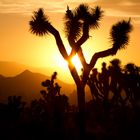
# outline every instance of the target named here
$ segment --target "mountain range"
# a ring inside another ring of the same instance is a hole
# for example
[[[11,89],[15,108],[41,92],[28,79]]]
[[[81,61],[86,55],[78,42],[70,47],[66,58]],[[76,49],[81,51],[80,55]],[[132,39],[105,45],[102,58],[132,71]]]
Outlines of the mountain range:
[[[58,75],[58,77],[60,80],[66,82],[64,83],[68,83],[73,84],[73,80],[68,70],[68,68],[66,71],[59,67],[57,69],[52,67],[40,67],[36,66],[36,67],[31,66],[22,64],[16,62],[4,61],[0,61],[0,74],[7,77],[8,76],[17,76],[15,75],[19,74],[28,69],[29,70],[32,72],[37,72],[51,77],[52,73],[55,71],[57,71]]]
[[[42,86],[41,87],[41,82],[51,78],[47,76],[39,73],[34,73],[28,70],[26,70],[15,76],[10,77],[6,77],[2,75],[0,75],[0,102],[6,102],[8,96],[14,96],[14,95],[18,96],[22,96],[23,100],[27,102],[31,101],[31,100],[40,98],[41,96],[40,91],[46,88]],[[75,89],[74,85],[65,83],[59,80],[56,80],[57,83],[62,87],[61,89],[61,93],[67,95],[68,97],[71,96],[71,98],[73,93],[75,90],[73,89]],[[73,100],[72,98],[71,100]]]
[[[47,75],[42,73],[38,70],[44,70],[45,72],[45,69],[34,68],[29,66],[27,66],[13,62],[0,61],[0,102],[7,102],[7,97],[16,95],[18,96],[22,96],[23,100],[27,102],[29,102],[34,99],[37,99],[41,97],[40,91],[46,88],[42,86],[41,87],[41,82],[45,81],[46,79],[50,79],[54,71],[52,69],[46,68]],[[77,104],[76,88],[74,84],[69,84],[68,81],[64,82],[63,81],[59,79],[59,73],[58,75],[58,79],[56,79],[56,81],[61,87],[61,94],[64,94],[68,96],[69,98],[69,103],[72,104]],[[91,99],[91,96],[88,89],[87,91],[86,98],[87,100]]]

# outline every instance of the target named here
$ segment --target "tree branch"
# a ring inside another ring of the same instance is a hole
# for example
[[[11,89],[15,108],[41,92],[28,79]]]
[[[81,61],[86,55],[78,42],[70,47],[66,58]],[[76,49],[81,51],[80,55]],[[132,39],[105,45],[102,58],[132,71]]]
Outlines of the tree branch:
[[[86,62],[84,55],[82,51],[82,49],[80,46],[79,47],[77,43],[75,43],[75,42],[72,38],[68,38],[69,43],[72,48],[72,50],[69,56],[70,59],[77,53],[81,62],[81,63],[84,69],[85,68],[86,68],[87,63]]]
[[[70,60],[69,62],[68,60],[68,66],[72,76],[76,84],[80,83],[81,82],[79,76],[75,67]]]
[[[52,34],[54,35],[56,42],[56,43],[61,54],[65,60],[68,60],[68,55],[63,43],[59,33],[52,25],[49,25],[48,31]]]
[[[79,46],[81,46],[85,41],[86,43],[86,41],[89,37],[89,24],[86,22],[84,22],[83,25],[83,32],[82,37],[75,43]],[[76,52],[78,51],[77,49]]]
[[[73,37],[70,36],[68,39],[69,43],[72,48],[71,54],[70,55],[71,57],[75,55],[77,52],[78,54],[79,49],[80,50],[80,55],[81,54],[83,55],[81,57],[85,56],[83,54],[83,52],[81,52],[82,51],[81,46],[85,41],[86,43],[86,41],[89,37],[89,24],[85,22],[83,24],[83,34],[81,38],[76,42],[74,41]],[[82,60],[86,65],[86,61],[84,59],[86,58],[82,58]]]
[[[108,49],[104,51],[98,52],[93,55],[89,65],[90,66],[90,70],[93,68],[99,58],[101,58],[111,55],[115,55],[117,53],[117,49],[113,47],[110,49]]]
[[[51,24],[48,30],[48,31],[54,35],[56,42],[56,43],[61,54],[64,58],[66,60],[67,60],[70,71],[74,79],[75,83],[80,83],[80,79],[76,70],[75,66],[74,66],[69,58],[69,57],[63,43],[59,33]]]
[[[84,22],[83,25],[83,34],[81,38],[76,42],[70,37],[69,36],[68,40],[72,48],[72,50],[70,56],[71,57],[75,55],[77,53],[84,69],[86,69],[87,65],[84,55],[82,51],[81,45],[89,38],[89,27],[88,23]]]

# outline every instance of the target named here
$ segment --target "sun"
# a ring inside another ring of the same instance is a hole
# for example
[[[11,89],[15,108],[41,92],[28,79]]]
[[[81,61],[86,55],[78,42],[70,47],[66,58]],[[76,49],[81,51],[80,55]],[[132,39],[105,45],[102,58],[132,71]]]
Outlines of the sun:
[[[76,55],[74,56],[73,56],[71,60],[72,64],[76,67],[77,72],[80,73],[82,68],[82,65],[80,61],[78,56]],[[69,68],[68,67],[68,65],[67,61],[61,58],[57,58],[56,62],[59,67],[65,69]]]
[[[78,56],[76,55],[72,57],[74,58],[71,59],[71,61],[76,68],[78,72],[81,72],[82,66],[81,62],[80,61]]]

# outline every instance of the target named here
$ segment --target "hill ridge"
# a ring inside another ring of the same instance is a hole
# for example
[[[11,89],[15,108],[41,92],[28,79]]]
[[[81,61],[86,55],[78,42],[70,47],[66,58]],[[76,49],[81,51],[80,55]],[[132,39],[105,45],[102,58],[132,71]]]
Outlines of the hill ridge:
[[[45,88],[41,86],[41,82],[45,81],[46,79],[50,79],[50,77],[39,73],[31,72],[31,71],[27,69],[25,70],[19,74],[18,74],[15,76],[10,77],[6,77],[1,75],[0,78],[0,102],[4,102],[6,101],[8,96],[19,95],[17,96],[22,96],[25,101],[29,101],[36,98],[40,98],[40,91]],[[56,81],[62,88],[61,87],[61,92],[62,94],[66,94],[68,96],[73,92],[75,88],[74,85],[65,83],[62,81],[58,79]]]

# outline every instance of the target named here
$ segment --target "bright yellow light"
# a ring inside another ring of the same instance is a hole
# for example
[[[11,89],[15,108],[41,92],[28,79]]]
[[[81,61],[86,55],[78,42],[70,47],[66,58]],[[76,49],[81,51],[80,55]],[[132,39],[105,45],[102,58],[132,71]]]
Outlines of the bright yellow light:
[[[78,56],[76,55],[71,59],[73,60],[71,60],[74,65],[79,73],[80,72],[81,72],[82,65],[80,61]]]
[[[80,61],[78,56],[76,55],[72,57],[74,58],[71,59],[72,64],[76,67],[77,71],[80,72],[82,67],[82,65]],[[56,62],[57,64],[57,66],[62,67],[60,68],[64,69],[68,68],[68,65],[67,60],[66,62],[63,58],[61,59],[62,58],[57,58]]]
[[[76,54],[71,60],[72,63],[76,68],[79,74],[80,71],[81,72],[82,65],[80,61],[78,56]],[[67,61],[66,61],[62,58],[57,58],[56,61],[57,66],[62,69],[64,70],[65,68],[65,70],[68,69],[68,65]]]
[[[58,66],[63,69],[67,69],[68,68],[68,64],[67,61],[62,58],[56,58],[56,62],[57,66]]]

